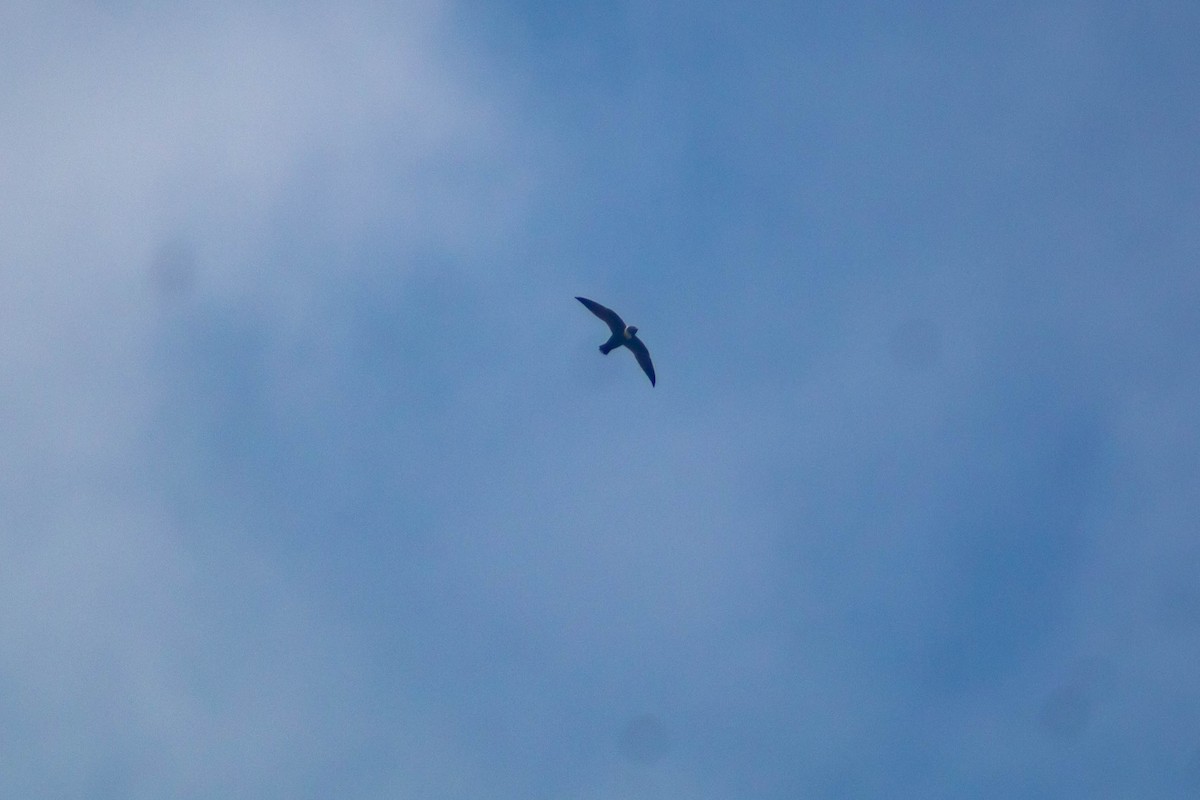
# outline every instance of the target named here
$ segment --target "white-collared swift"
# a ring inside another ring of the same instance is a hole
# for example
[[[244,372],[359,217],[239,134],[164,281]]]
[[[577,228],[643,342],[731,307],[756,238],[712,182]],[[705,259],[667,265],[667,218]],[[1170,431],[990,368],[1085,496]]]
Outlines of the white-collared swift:
[[[607,324],[611,331],[611,337],[599,347],[600,352],[606,355],[615,348],[625,346],[632,352],[654,387],[656,381],[654,368],[648,351],[645,345],[637,336],[638,328],[634,326],[627,326],[618,314],[602,305],[584,297],[576,297],[585,307]]]

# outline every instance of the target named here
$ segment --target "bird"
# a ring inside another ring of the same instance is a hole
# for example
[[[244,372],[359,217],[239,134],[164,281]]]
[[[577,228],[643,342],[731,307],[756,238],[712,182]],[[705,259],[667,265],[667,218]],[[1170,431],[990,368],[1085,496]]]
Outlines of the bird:
[[[618,314],[610,309],[589,299],[577,296],[576,299],[595,315],[605,322],[611,330],[611,337],[598,348],[604,356],[614,349],[623,346],[632,351],[637,361],[654,387],[656,382],[655,371],[646,345],[637,336],[638,328],[634,326],[627,326]]]

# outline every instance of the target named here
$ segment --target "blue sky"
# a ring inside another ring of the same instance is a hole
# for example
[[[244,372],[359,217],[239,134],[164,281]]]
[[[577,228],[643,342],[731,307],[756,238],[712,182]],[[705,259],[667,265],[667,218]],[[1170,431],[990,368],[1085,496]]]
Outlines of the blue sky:
[[[202,10],[84,1],[7,4],[0,13],[0,330],[3,334],[0,505],[0,795],[17,797],[992,798],[1194,797],[1200,789],[1200,456],[1200,149],[1200,8],[1190,3],[1043,3],[989,10],[933,4],[653,3],[209,3]],[[597,354],[607,331],[572,296],[608,303],[642,331],[659,373],[652,390],[628,353]]]

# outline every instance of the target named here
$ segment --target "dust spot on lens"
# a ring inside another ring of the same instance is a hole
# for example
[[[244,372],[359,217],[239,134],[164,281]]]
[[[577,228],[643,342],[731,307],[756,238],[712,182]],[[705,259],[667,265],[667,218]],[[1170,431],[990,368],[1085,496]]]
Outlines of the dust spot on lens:
[[[662,722],[654,714],[644,714],[635,717],[628,721],[621,731],[619,739],[619,746],[622,754],[628,759],[637,763],[650,764],[658,762],[670,749],[670,736]]]
[[[1198,790],[1200,790],[1200,748],[1197,748],[1192,754],[1185,767],[1185,778],[1187,782]]]
[[[892,331],[889,350],[893,359],[898,365],[913,370],[923,370],[934,366],[940,361],[942,345],[940,328],[932,321],[922,318],[912,318],[896,326]]]
[[[1056,738],[1066,740],[1078,738],[1085,730],[1090,721],[1092,713],[1092,702],[1087,692],[1079,685],[1069,684],[1057,689],[1050,693],[1043,702],[1039,715],[1041,724],[1046,731]]]
[[[191,292],[195,283],[196,261],[194,250],[186,241],[179,239],[171,239],[160,245],[151,258],[148,277],[151,290],[164,302],[173,302],[188,296]]]
[[[1165,591],[1161,606],[1161,614],[1163,622],[1171,631],[1184,632],[1191,632],[1200,626],[1200,592],[1190,587],[1177,586]]]

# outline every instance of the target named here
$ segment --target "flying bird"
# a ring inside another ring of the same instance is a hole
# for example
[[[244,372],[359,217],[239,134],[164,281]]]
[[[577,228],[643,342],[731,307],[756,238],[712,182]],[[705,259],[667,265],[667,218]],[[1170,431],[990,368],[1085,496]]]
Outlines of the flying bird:
[[[638,328],[634,326],[627,326],[617,313],[606,307],[584,297],[576,297],[585,307],[607,324],[611,331],[611,337],[599,347],[600,352],[606,355],[615,348],[624,346],[631,350],[653,386],[655,385],[655,371],[648,351],[645,345],[637,336]]]

